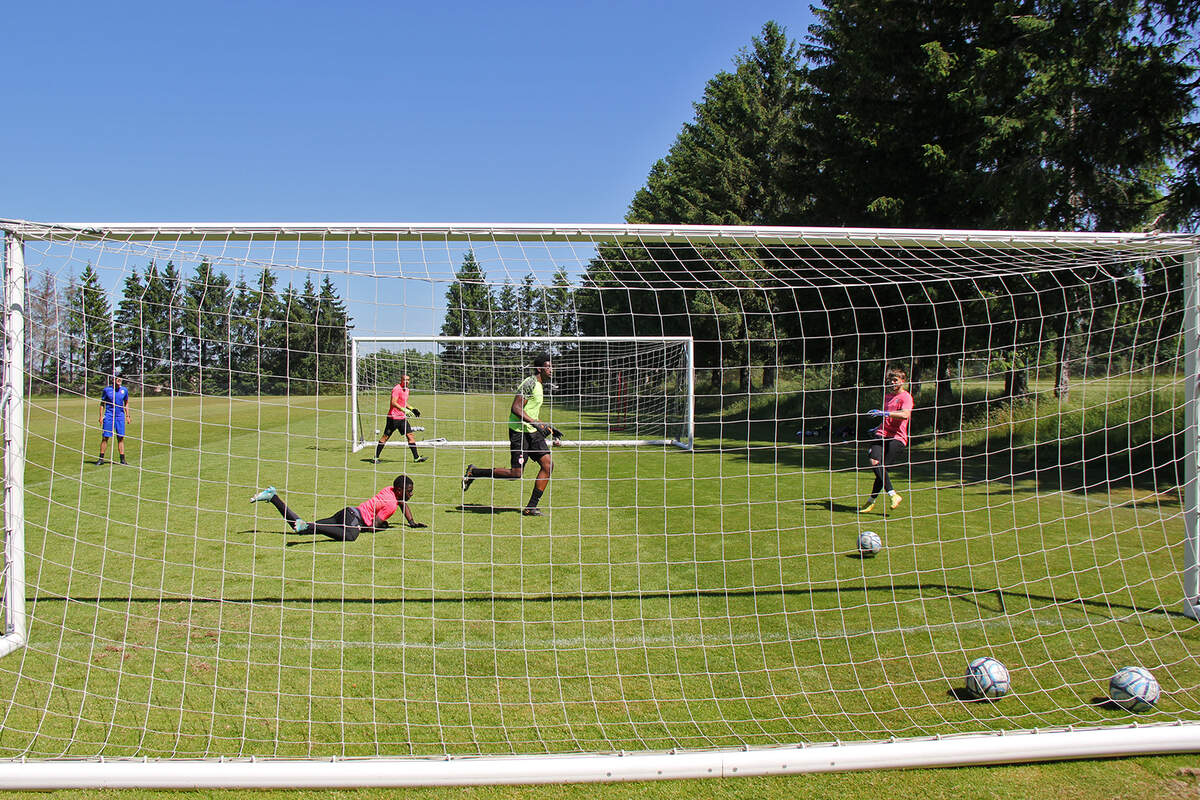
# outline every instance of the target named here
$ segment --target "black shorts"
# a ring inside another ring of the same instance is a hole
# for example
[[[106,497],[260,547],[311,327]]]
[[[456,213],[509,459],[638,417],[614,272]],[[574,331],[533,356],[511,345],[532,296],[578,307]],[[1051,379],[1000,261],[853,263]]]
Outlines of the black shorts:
[[[906,448],[899,440],[892,438],[876,440],[868,447],[868,458],[878,461],[885,466],[891,466],[901,462],[905,459]]]
[[[515,469],[521,469],[527,461],[539,462],[542,457],[550,454],[550,450],[543,433],[535,431],[531,433],[509,429],[511,466]]]
[[[388,416],[385,427],[383,436],[389,437],[398,429],[404,436],[413,431],[407,418],[396,419]]]

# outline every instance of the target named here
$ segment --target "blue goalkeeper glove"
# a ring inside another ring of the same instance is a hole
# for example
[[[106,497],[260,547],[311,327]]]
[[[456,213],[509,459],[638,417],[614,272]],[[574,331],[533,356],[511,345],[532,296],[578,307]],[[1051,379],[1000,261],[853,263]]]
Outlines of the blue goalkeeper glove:
[[[881,409],[870,409],[867,413],[872,416],[877,416],[882,417],[886,416],[888,412]]]

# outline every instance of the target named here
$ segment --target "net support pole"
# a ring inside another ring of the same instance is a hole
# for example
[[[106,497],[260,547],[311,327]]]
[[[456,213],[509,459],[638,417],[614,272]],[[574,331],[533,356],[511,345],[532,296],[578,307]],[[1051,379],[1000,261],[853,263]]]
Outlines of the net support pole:
[[[358,396],[358,342],[357,338],[351,338],[350,373],[350,381],[348,387],[350,395],[350,407],[351,435],[350,440],[353,444],[353,452],[357,452],[361,449],[360,442]]]
[[[687,442],[686,449],[690,450],[694,447],[695,433],[695,369],[694,340],[690,337],[686,340],[687,360],[687,386],[688,400],[686,408],[686,426]]]
[[[1185,354],[1184,392],[1185,396],[1184,419],[1184,518],[1185,528],[1183,584],[1184,596],[1184,613],[1193,619],[1200,620],[1200,488],[1197,481],[1197,471],[1200,464],[1200,430],[1198,426],[1197,404],[1200,400],[1200,290],[1198,283],[1200,279],[1200,257],[1194,252],[1184,257],[1184,298],[1183,343]]]
[[[0,657],[24,646],[26,639],[24,509],[25,433],[24,371],[25,335],[25,285],[24,243],[20,238],[9,232],[5,234],[4,287],[5,319],[2,391],[0,395],[0,416],[3,422],[4,474],[4,553],[3,598],[5,614],[3,634],[0,638]]]

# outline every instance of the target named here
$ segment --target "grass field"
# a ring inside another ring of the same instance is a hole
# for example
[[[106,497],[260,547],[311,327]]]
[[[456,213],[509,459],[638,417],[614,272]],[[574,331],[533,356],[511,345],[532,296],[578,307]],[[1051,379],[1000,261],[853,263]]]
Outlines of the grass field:
[[[139,398],[128,444],[131,467],[96,466],[95,404],[73,399],[31,401],[26,491],[30,646],[0,661],[1,756],[332,756],[490,754],[690,748],[867,739],[1079,724],[1129,724],[1135,717],[1101,702],[1109,674],[1128,662],[1151,668],[1164,688],[1163,701],[1143,721],[1195,719],[1199,705],[1195,623],[1179,615],[1183,528],[1169,413],[1108,387],[1065,411],[985,416],[970,434],[924,436],[898,480],[906,502],[890,515],[856,513],[872,480],[855,445],[796,446],[792,410],[764,412],[759,399],[708,410],[696,448],[558,449],[544,519],[518,514],[533,482],[478,482],[464,496],[459,483],[466,464],[506,464],[507,450],[427,449],[431,461],[413,466],[405,449],[390,446],[379,466],[350,449],[344,398]],[[429,529],[392,528],[346,545],[290,533],[271,507],[246,500],[269,483],[306,519],[367,498],[401,470],[415,478],[414,513]],[[509,397],[423,398],[424,435],[498,439]],[[1002,659],[1013,673],[1014,694],[996,704],[963,703],[955,693],[967,660],[983,653]],[[886,547],[877,559],[858,558],[854,541],[864,527],[881,533]],[[556,425],[582,424],[555,408]]]

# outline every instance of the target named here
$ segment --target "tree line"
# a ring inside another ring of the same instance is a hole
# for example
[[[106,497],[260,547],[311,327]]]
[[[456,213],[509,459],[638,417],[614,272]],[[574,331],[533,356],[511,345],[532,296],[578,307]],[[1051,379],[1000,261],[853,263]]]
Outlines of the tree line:
[[[710,80],[694,115],[636,193],[626,218],[631,223],[752,224],[1022,230],[1195,229],[1200,222],[1200,122],[1197,118],[1200,1],[1194,0],[1046,0],[946,3],[923,0],[826,0],[802,44],[770,21],[733,65]],[[582,306],[628,332],[691,332],[705,343],[697,358],[715,366],[737,365],[740,388],[748,388],[751,365],[763,365],[763,382],[770,386],[781,358],[770,350],[781,340],[796,340],[801,351],[789,358],[831,364],[847,385],[888,357],[898,357],[937,382],[939,398],[948,394],[954,354],[989,353],[1006,369],[1006,394],[1023,394],[1029,366],[1051,359],[1060,395],[1067,393],[1070,360],[1097,356],[1144,364],[1174,357],[1182,305],[1182,269],[1178,261],[994,278],[914,282],[906,265],[885,249],[861,254],[894,278],[881,285],[833,285],[811,270],[809,291],[758,291],[752,283],[771,284],[780,273],[840,257],[817,249],[745,253],[677,248],[670,259],[648,253],[634,260],[603,252],[587,269]],[[672,285],[670,299],[637,287]],[[674,263],[699,265],[680,276]],[[654,309],[679,309],[657,320]]]
[[[769,21],[728,71],[710,79],[693,117],[632,199],[626,221],[640,223],[754,224],[1024,230],[1083,230],[1194,229],[1200,222],[1200,121],[1197,117],[1200,0],[1019,0],[947,3],[933,0],[825,0],[803,44],[790,39],[783,27]]]
[[[328,275],[318,287],[309,276],[301,287],[280,288],[277,275],[264,267],[251,284],[231,279],[204,260],[186,278],[172,262],[129,271],[114,306],[95,268],[90,264],[62,284],[50,273],[35,275],[27,292],[27,363],[32,391],[55,391],[65,388],[90,393],[106,383],[117,368],[148,393],[259,394],[344,392],[348,371],[349,337],[353,322]]]
[[[710,80],[688,123],[633,197],[625,220],[630,223],[889,227],[1022,230],[1195,229],[1200,222],[1200,122],[1197,118],[1200,0],[1036,0],[948,3],[925,0],[826,0],[801,44],[771,21],[726,71]],[[1052,365],[1059,395],[1068,393],[1071,364],[1089,361],[1101,373],[1169,360],[1178,352],[1183,270],[1178,260],[975,278],[914,281],[911,267],[882,247],[859,254],[892,279],[875,283],[829,280],[818,267],[843,258],[829,248],[736,250],[678,245],[641,251],[626,244],[600,247],[577,289],[554,298],[574,332],[589,335],[692,335],[699,365],[710,369],[713,385],[749,391],[752,372],[769,389],[782,367],[826,366],[832,384],[847,386],[877,377],[882,361],[896,358],[910,365],[914,380],[933,379],[939,398],[948,398],[956,359],[984,353],[1004,372],[1009,397],[1026,392],[1029,367]],[[539,314],[509,315],[515,307],[490,291],[476,264],[465,264],[449,294],[444,334],[488,333]],[[969,262],[974,255],[946,249],[942,263]]]

